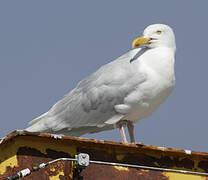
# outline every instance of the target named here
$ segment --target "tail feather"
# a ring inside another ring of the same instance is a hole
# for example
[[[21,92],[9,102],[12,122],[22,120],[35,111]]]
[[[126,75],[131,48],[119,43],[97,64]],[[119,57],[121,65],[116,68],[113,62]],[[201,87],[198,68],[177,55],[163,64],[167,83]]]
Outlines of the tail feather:
[[[29,127],[24,130],[26,130],[32,132],[47,132],[48,130],[48,128],[44,125],[44,121],[41,120],[48,118],[47,117],[47,112],[45,113],[29,122]]]
[[[29,122],[29,126],[31,126],[35,124],[41,120],[41,119],[45,118],[45,117],[47,114],[47,112],[38,117],[34,119]]]

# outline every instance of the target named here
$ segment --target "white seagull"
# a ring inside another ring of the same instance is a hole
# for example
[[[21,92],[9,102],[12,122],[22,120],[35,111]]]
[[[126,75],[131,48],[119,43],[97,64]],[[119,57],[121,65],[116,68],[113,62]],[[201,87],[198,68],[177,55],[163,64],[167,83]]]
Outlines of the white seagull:
[[[73,136],[80,136],[87,133],[93,133],[113,129],[118,127],[120,132],[123,143],[128,143],[123,127],[127,126],[129,133],[131,143],[135,143],[133,128],[133,124],[142,119],[151,115],[168,96],[172,92],[175,83],[174,66],[175,54],[176,48],[174,32],[169,26],[162,24],[155,24],[147,27],[144,31],[142,36],[134,40],[132,44],[133,49],[128,52],[117,59],[101,67],[97,71],[78,83],[77,87],[68,93],[47,112],[33,120],[29,123],[29,127],[25,130],[32,132],[43,132],[68,135]]]

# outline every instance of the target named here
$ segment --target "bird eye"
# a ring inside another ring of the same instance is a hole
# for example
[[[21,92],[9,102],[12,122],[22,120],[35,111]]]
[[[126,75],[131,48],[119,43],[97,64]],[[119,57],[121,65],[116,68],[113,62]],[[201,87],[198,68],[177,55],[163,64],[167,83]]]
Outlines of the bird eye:
[[[159,35],[163,32],[160,30],[156,31],[157,34]]]

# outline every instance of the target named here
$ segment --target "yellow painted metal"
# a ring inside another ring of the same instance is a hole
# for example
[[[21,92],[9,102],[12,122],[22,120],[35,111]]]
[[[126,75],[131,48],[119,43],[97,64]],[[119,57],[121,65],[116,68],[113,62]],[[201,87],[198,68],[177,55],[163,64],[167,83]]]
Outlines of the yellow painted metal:
[[[60,178],[59,177],[60,175],[64,176],[64,172],[63,171],[59,171],[61,172],[58,172],[58,174],[54,176],[49,176],[49,179],[52,180],[59,180]]]
[[[120,171],[129,171],[129,168],[127,167],[118,166],[114,166],[114,168]]]
[[[169,172],[165,172],[162,174],[170,179],[168,180],[207,180],[207,177],[199,176],[200,175],[185,174],[181,173]]]
[[[137,174],[139,175],[146,174],[144,173],[148,174],[150,171],[151,170],[144,169],[139,169]]]
[[[181,150],[177,150],[164,147],[157,147],[141,145],[136,146],[130,144],[128,145],[110,142],[105,142],[97,140],[90,140],[82,138],[59,137],[57,138],[45,134],[43,135],[17,136],[13,139],[6,142],[8,143],[0,144],[0,176],[11,171],[10,170],[17,168],[22,169],[21,158],[25,158],[22,154],[18,154],[21,148],[25,147],[31,149],[35,152],[39,151],[41,155],[40,158],[44,157],[48,162],[48,158],[54,158],[48,155],[49,148],[53,152],[58,153],[62,152],[68,154],[73,157],[80,152],[89,152],[95,157],[100,157],[116,159],[119,162],[124,162],[131,164],[132,156],[142,160],[144,159],[144,162],[151,163],[149,166],[161,167],[161,164],[167,162],[168,168],[173,169],[187,170],[191,171],[206,172],[206,166],[208,154]],[[111,168],[115,171],[111,171],[111,173],[127,174],[127,176],[133,173],[142,178],[152,176],[152,173],[156,175],[166,177],[170,180],[208,180],[208,177],[199,175],[178,173],[176,172],[168,172],[138,169],[130,168],[119,166],[103,166],[106,170],[108,172],[107,168]],[[68,165],[71,169],[67,172],[64,162],[58,162],[48,166],[46,171],[50,180],[60,179],[61,176],[67,177],[71,180],[73,177],[73,171],[74,165]],[[29,153],[25,155],[25,156],[31,158]],[[179,167],[178,163],[182,163]],[[39,158],[37,153],[37,159]],[[42,162],[42,159],[39,161]]]
[[[66,152],[69,153],[73,158],[76,154],[76,147],[73,145],[67,145],[61,142],[51,143],[47,140],[49,139],[41,139],[40,137],[40,142],[36,143],[33,142],[38,140],[36,139],[38,138],[30,137],[22,137],[18,139],[17,144],[18,147],[24,146],[26,145],[31,148],[34,148],[45,154],[46,154],[46,149],[53,149],[53,150]]]
[[[2,162],[2,161],[1,159],[0,162],[1,162],[3,163],[1,163],[0,164],[0,175],[4,174],[6,172],[6,168],[8,167],[13,168],[18,166],[17,157],[15,156],[17,155],[13,156],[5,160]]]
[[[60,179],[59,176],[64,176],[63,168],[62,168],[58,170],[55,168],[51,168],[50,171],[55,172],[56,172],[56,175],[53,175],[49,176],[49,179],[52,180],[59,180]]]
[[[4,149],[1,145],[0,148],[0,175],[5,173],[7,167],[9,167],[13,168],[17,166],[18,166],[17,156],[16,155],[17,150],[17,146],[18,145],[14,144],[13,148],[8,148]]]
[[[34,143],[37,141],[37,138],[31,137],[16,137],[16,141],[13,144],[12,143],[10,148],[6,148],[2,146],[0,146],[0,175],[4,174],[7,170],[8,166],[11,169],[15,167],[18,167],[17,153],[19,148],[22,147],[26,146],[30,148],[33,148],[39,151],[44,154],[48,153],[45,151],[49,148],[54,150],[58,152],[60,151],[69,153],[72,157],[74,157],[76,153],[77,155],[76,149],[77,148],[73,145],[68,146],[65,144],[61,142],[59,143],[50,143],[48,140],[48,139],[41,138],[39,142],[38,143]],[[56,180],[59,175],[63,175],[64,168],[62,168],[62,170],[55,176],[50,177],[54,180],[55,178]],[[50,170],[53,171],[53,168]]]

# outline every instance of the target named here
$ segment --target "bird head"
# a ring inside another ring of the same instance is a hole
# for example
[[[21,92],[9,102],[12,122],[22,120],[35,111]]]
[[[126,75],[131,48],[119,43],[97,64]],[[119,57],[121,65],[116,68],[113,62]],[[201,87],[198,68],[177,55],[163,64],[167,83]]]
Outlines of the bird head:
[[[132,44],[132,48],[136,48],[142,45],[143,45],[149,48],[163,47],[176,48],[175,41],[175,36],[173,30],[169,26],[162,24],[152,24],[154,25],[150,25],[146,28],[145,29],[143,33],[143,36],[140,37],[135,39]]]

